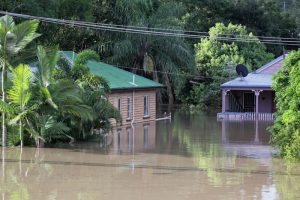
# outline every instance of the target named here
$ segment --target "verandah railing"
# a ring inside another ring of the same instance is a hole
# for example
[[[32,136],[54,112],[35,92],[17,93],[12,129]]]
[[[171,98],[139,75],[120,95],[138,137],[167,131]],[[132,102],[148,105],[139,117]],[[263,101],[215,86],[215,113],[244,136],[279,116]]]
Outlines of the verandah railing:
[[[247,120],[251,121],[255,120],[266,121],[273,121],[275,118],[273,113],[263,113],[245,112],[226,112],[224,113],[218,113],[218,119],[223,120]]]

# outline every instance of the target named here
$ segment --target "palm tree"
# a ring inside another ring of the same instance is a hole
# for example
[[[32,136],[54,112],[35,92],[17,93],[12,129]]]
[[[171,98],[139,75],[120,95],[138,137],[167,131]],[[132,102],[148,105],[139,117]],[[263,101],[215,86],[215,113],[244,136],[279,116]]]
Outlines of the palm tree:
[[[186,42],[182,38],[174,37],[167,37],[151,35],[142,35],[128,34],[116,43],[114,47],[112,61],[113,62],[119,65],[127,65],[131,67],[133,71],[143,75],[147,75],[147,71],[152,72],[152,76],[154,80],[161,82],[167,86],[167,89],[169,104],[173,104],[174,100],[174,92],[172,87],[179,85],[183,77],[178,77],[178,75],[187,72],[191,73],[194,69],[194,61],[192,52]],[[129,0],[117,1],[118,14],[123,23],[130,25],[135,25],[152,28],[183,29],[181,19],[184,9],[183,4],[171,3],[159,3],[160,5],[150,0],[138,0],[133,3]]]
[[[1,83],[2,101],[5,103],[6,99],[5,87],[7,78],[7,72],[9,67],[14,66],[15,62],[18,60],[17,57],[24,49],[29,43],[39,36],[36,32],[38,25],[38,21],[34,20],[28,20],[16,25],[12,17],[8,16],[2,16],[0,19],[0,61],[2,75],[1,79]],[[5,112],[2,112],[2,146],[6,146],[6,121]]]
[[[36,138],[38,136],[45,140],[53,138],[53,134],[52,130],[56,128],[62,130],[56,132],[56,137],[58,133],[72,139],[73,140],[74,138],[66,134],[70,129],[66,127],[72,123],[66,124],[66,123],[74,118],[78,118],[84,121],[90,121],[94,119],[94,114],[90,106],[85,103],[82,89],[78,85],[71,77],[56,77],[57,71],[61,70],[58,65],[59,55],[58,46],[47,49],[42,46],[38,46],[37,51],[38,62],[37,66],[38,68],[36,78],[35,101],[40,102],[41,106],[36,114],[32,116],[30,133]],[[36,140],[38,146],[40,142]],[[49,126],[50,124],[52,128],[50,130]]]
[[[118,111],[104,98],[110,91],[108,83],[103,77],[98,77],[90,73],[89,69],[86,65],[89,60],[100,61],[99,55],[95,51],[89,50],[84,50],[77,55],[74,61],[73,66],[65,67],[72,70],[66,70],[61,74],[66,74],[65,78],[72,78],[78,85],[82,89],[84,98],[84,104],[88,105],[92,108],[94,117],[93,120],[87,120],[79,119],[77,123],[79,127],[77,131],[80,133],[82,138],[84,139],[87,132],[91,133],[95,129],[110,129],[110,124],[109,119],[114,118],[119,122],[121,117]]]
[[[58,47],[50,48],[46,50],[46,48],[42,46],[38,46],[37,51],[37,56],[39,61],[37,66],[38,68],[38,72],[36,76],[37,80],[37,84],[39,93],[45,103],[50,106],[62,114],[73,114],[83,118],[90,119],[92,118],[89,107],[83,104],[82,95],[82,91],[75,82],[75,81],[67,77],[62,79],[55,79],[55,73],[57,64],[60,57],[59,54]]]
[[[31,110],[32,112],[32,107],[29,107],[29,101],[31,100],[32,94],[30,90],[32,84],[33,76],[31,69],[28,65],[25,65],[21,64],[15,68],[12,72],[12,76],[11,80],[13,84],[11,88],[11,89],[8,90],[8,97],[11,102],[13,107],[14,107],[17,114],[10,122],[10,124],[14,124],[18,123],[19,125],[19,132],[20,140],[21,144],[20,145],[22,149],[23,145],[23,122],[26,117]]]

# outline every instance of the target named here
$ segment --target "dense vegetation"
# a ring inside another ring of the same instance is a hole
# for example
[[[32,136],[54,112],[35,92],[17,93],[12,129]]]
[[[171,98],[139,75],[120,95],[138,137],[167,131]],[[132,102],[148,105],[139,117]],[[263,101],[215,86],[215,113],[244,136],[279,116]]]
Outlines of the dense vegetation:
[[[38,21],[26,21],[16,25],[12,17],[4,16],[0,18],[1,46],[0,50],[1,54],[2,66],[2,99],[0,102],[0,108],[2,115],[2,140],[5,144],[7,136],[10,145],[20,145],[22,148],[24,139],[29,143],[35,142],[38,147],[43,143],[50,143],[54,141],[72,141],[76,139],[85,139],[88,134],[93,134],[94,130],[105,129],[109,129],[109,118],[114,118],[119,119],[119,115],[112,106],[102,97],[110,91],[107,83],[103,78],[92,75],[84,64],[90,59],[99,60],[98,54],[92,51],[82,51],[76,58],[73,66],[60,58],[58,47],[45,48],[44,46],[37,45],[36,56],[32,56],[33,60],[27,60],[32,63],[36,60],[36,67],[30,67],[18,60],[19,64],[15,65],[13,63],[20,57],[27,47],[35,38],[39,36],[36,32]]]
[[[17,145],[25,132],[37,141],[44,140],[48,142],[64,137],[82,139],[92,130],[109,127],[107,119],[112,116],[117,117],[113,108],[100,97],[110,92],[104,79],[91,75],[85,66],[86,58],[101,59],[162,83],[166,86],[159,95],[159,101],[171,104],[175,102],[195,106],[202,109],[220,106],[220,95],[219,84],[235,76],[234,66],[239,63],[245,64],[250,70],[254,70],[274,57],[282,54],[286,50],[291,50],[296,47],[261,43],[255,35],[285,37],[299,37],[300,23],[299,13],[300,3],[296,0],[241,0],[237,1],[227,0],[168,0],[164,1],[158,0],[24,0],[20,1],[0,1],[0,10],[61,19],[68,19],[127,26],[139,26],[150,28],[179,29],[185,31],[202,31],[208,34],[207,38],[201,39],[135,34],[95,30],[73,26],[66,26],[41,22],[39,26],[36,21],[15,20],[21,22],[20,28],[14,28],[14,22],[6,23],[2,20],[0,30],[0,53],[2,68],[2,131],[12,133],[18,132],[18,138],[13,133],[8,136],[16,139],[12,142]],[[273,129],[273,142],[281,147],[284,155],[295,154],[296,150],[289,149],[284,145],[288,136],[290,143],[298,140],[286,134],[294,132],[285,120],[295,119],[284,113],[289,105],[281,104],[279,92],[277,120]],[[36,47],[36,43],[46,46],[59,45],[61,50],[72,50],[78,52],[88,49],[96,51],[85,51],[76,61],[73,68],[69,63],[59,58],[56,47],[48,49],[42,46]],[[215,39],[224,34],[232,34],[246,40],[251,38],[252,42],[230,41]],[[26,64],[29,58],[33,58],[36,52],[39,63],[37,73],[33,73]],[[60,129],[59,136],[51,133],[51,126]],[[277,91],[284,91],[279,86],[274,85]],[[295,87],[287,83],[284,88]],[[282,130],[286,130],[284,135],[278,133]],[[99,90],[99,84],[105,89]],[[60,96],[63,91],[65,96]]]
[[[288,159],[295,160],[300,160],[300,97],[300,50],[290,53],[285,62],[282,68],[279,72],[274,78],[274,82],[273,87],[276,93],[276,106],[277,110],[276,115],[276,119],[274,125],[271,129],[272,135],[272,143],[280,148],[282,155]]]
[[[300,3],[295,0],[242,0],[238,1],[226,0],[177,0],[173,1],[149,0],[82,0],[78,1],[72,0],[53,0],[49,1],[39,0],[22,0],[22,2],[16,1],[0,1],[0,9],[27,14],[64,19],[82,20],[99,23],[106,23],[154,28],[177,29],[203,31],[207,32],[218,23],[222,23],[226,26],[230,23],[245,26],[246,32],[255,35],[286,37],[298,37],[297,33],[300,27],[299,12]],[[207,76],[210,72],[203,71],[198,63],[196,69],[194,55],[201,45],[194,48],[194,44],[203,43],[197,39],[187,39],[172,37],[164,37],[103,31],[95,31],[90,29],[57,25],[46,23],[41,23],[39,30],[43,35],[36,40],[46,45],[60,44],[60,49],[80,51],[86,49],[93,49],[104,59],[111,64],[118,65],[158,81],[167,86],[162,92],[160,98],[171,105],[174,101],[178,103],[196,104],[203,109],[210,105],[207,101],[197,100],[202,94],[195,96],[195,88],[188,82],[196,76]],[[289,45],[285,47],[278,45],[267,44],[261,49],[263,54],[272,53],[276,56],[282,54],[284,49],[290,49]],[[257,67],[267,59],[258,58],[259,62],[252,56],[247,59],[246,64],[256,62]],[[237,41],[236,46],[243,46],[245,52],[253,49],[253,45],[246,46]],[[224,63],[220,62],[218,68],[224,67]],[[220,106],[220,101],[216,101],[215,105]],[[218,90],[213,90],[212,93],[218,94]],[[196,89],[202,91],[203,85]],[[229,53],[226,57],[232,57]],[[259,55],[257,51],[255,55]]]
[[[217,107],[221,101],[220,88],[220,84],[221,84],[236,76],[235,67],[238,64],[243,64],[247,66],[250,71],[258,68],[273,58],[272,54],[266,52],[266,48],[252,33],[248,33],[245,26],[229,24],[228,27],[221,23],[218,23],[209,30],[209,38],[201,39],[200,43],[195,45],[195,55],[196,67],[199,74],[201,74],[203,81],[193,86],[191,92],[184,100],[186,103],[194,105],[201,109],[205,109],[209,106]],[[246,40],[252,39],[256,42],[247,43],[229,42],[219,41],[216,39],[219,35],[223,35],[225,34],[233,34],[241,37]]]

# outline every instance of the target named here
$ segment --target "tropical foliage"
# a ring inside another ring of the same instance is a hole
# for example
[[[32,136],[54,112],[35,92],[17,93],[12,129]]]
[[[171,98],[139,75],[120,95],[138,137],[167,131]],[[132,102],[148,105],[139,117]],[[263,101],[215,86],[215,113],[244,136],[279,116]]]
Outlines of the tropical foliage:
[[[191,50],[186,41],[178,37],[168,37],[149,35],[126,34],[121,37],[121,40],[116,41],[114,45],[112,60],[115,63],[124,65],[136,73],[153,78],[153,79],[162,83],[166,86],[167,98],[170,105],[174,104],[174,92],[177,92],[181,90],[184,82],[184,77],[177,74],[194,73],[194,63],[192,50]],[[183,4],[167,2],[158,4],[150,0],[139,0],[134,2],[126,0],[119,0],[116,5],[116,9],[124,24],[154,28],[183,29],[183,24],[180,19],[183,15],[185,10]]]
[[[114,24],[127,27],[132,26],[142,26],[152,28],[174,29],[189,30],[192,35],[196,31],[208,32],[211,27],[220,22],[226,25],[230,23],[239,24],[244,26],[255,35],[286,37],[298,37],[300,25],[299,21],[299,1],[293,0],[284,0],[285,4],[280,0],[255,1],[249,0],[232,1],[228,0],[177,0],[173,1],[147,0],[88,0],[84,1],[66,0],[52,0],[46,3],[42,0],[23,0],[22,2],[16,1],[8,1],[0,2],[0,7],[4,10],[54,18],[80,20],[99,23]],[[39,29],[43,34],[39,39],[41,43],[49,45],[59,44],[62,49],[80,51],[87,49],[94,49],[104,59],[115,65],[119,65],[136,72],[159,81],[167,86],[163,92],[164,102],[185,101],[188,97],[192,102],[194,90],[190,93],[191,85],[187,83],[194,77],[194,69],[193,46],[200,42],[196,39],[186,39],[181,38],[152,36],[139,34],[121,33],[106,31],[94,31],[89,29],[72,26],[63,26],[46,23],[42,23]],[[277,56],[283,53],[284,48],[293,49],[293,46],[285,46],[270,44],[266,44],[267,50]]]
[[[1,90],[2,100],[5,104],[6,100],[6,94],[7,74],[10,68],[14,66],[19,63],[22,58],[22,54],[25,47],[36,38],[40,35],[36,31],[38,27],[38,21],[32,20],[26,21],[16,25],[12,17],[8,16],[2,16],[0,19],[0,56],[1,74],[2,72],[1,79]],[[2,114],[2,140],[4,146],[6,142],[6,116],[4,112]],[[28,57],[28,53],[25,53],[26,54]]]
[[[286,158],[292,160],[300,160],[300,105],[299,99],[300,97],[300,50],[290,53],[286,59],[282,68],[274,78],[274,82],[273,87],[276,93],[276,97],[275,98],[277,111],[276,112],[276,119],[273,127],[270,129],[272,133],[272,144],[276,146],[281,150],[281,154]]]
[[[0,101],[0,108],[3,119],[2,126],[2,130],[8,130],[9,145],[18,145],[23,146],[24,141],[31,143],[34,141],[37,146],[55,141],[71,141],[85,139],[86,135],[94,132],[94,130],[106,130],[110,128],[109,123],[109,118],[121,119],[118,113],[107,101],[104,97],[109,91],[109,87],[107,82],[103,78],[92,75],[89,70],[85,65],[90,59],[99,59],[99,57],[94,51],[87,51],[80,53],[73,63],[66,64],[62,60],[57,46],[46,48],[41,45],[37,46],[36,57],[37,62],[34,66],[30,67],[24,64],[19,64],[15,69],[13,63],[17,63],[21,50],[38,35],[35,31],[37,27],[38,22],[34,21],[28,21],[24,22],[19,25],[15,25],[12,18],[6,16],[1,18],[2,22],[1,33],[6,34],[1,47],[2,69],[2,97],[6,97]],[[3,132],[3,145],[6,145],[6,132]],[[9,33],[4,32],[10,29],[15,32]],[[6,23],[10,23],[9,27]],[[16,136],[18,132],[19,137]]]

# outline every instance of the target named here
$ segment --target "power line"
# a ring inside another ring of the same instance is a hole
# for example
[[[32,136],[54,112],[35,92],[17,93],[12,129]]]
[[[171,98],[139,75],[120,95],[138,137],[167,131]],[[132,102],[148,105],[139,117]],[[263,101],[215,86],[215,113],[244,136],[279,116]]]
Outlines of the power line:
[[[201,76],[200,74],[182,73],[177,73],[165,71],[155,70],[148,70],[144,71],[146,70],[140,68],[136,68],[120,66],[115,66],[118,68],[122,69],[126,70],[125,69],[141,71],[146,72],[157,73],[161,74],[165,74],[179,76],[190,77],[194,77],[194,78],[198,76],[204,77],[202,78],[204,79],[212,79],[215,77],[209,77]],[[225,69],[222,70],[224,71],[230,71],[227,67],[227,70]]]
[[[115,32],[129,33],[138,34],[159,36],[178,37],[197,39],[208,38],[207,32],[195,32],[196,34],[188,34],[181,30],[164,29],[156,28],[139,27],[132,26],[116,25],[95,23],[80,21],[69,20],[65,20],[35,16],[0,11],[0,14],[5,14],[16,17],[28,19],[35,19],[43,22],[64,25],[75,27],[86,28],[97,30],[101,30]],[[220,36],[215,37],[216,40],[232,42],[256,42],[260,41],[261,43],[268,44],[281,45],[296,46],[300,46],[300,40],[296,38],[290,38],[270,37],[258,36],[265,39],[249,38],[242,38],[246,36],[234,35],[227,34],[235,37],[218,37]],[[170,30],[173,32],[161,31],[155,31],[158,30]],[[179,30],[183,33],[178,33]],[[143,30],[147,28],[149,30]],[[190,30],[185,32],[191,32]],[[132,29],[131,27],[136,27]],[[207,35],[202,35],[205,33]]]
[[[184,33],[188,33],[203,34],[207,36],[209,36],[209,32],[199,31],[190,30],[176,29],[169,29],[165,28],[149,27],[140,26],[126,25],[108,24],[101,23],[85,22],[87,24],[98,25],[116,27],[127,28],[131,28],[143,30],[151,30],[166,31]],[[267,36],[263,36],[253,35],[253,37],[255,37],[263,39],[272,39],[289,40],[293,40],[300,41],[300,38],[293,38],[281,37]],[[250,35],[244,35],[226,34],[220,34],[217,36],[230,36],[247,37]],[[77,22],[81,22],[79,21],[74,21]]]

